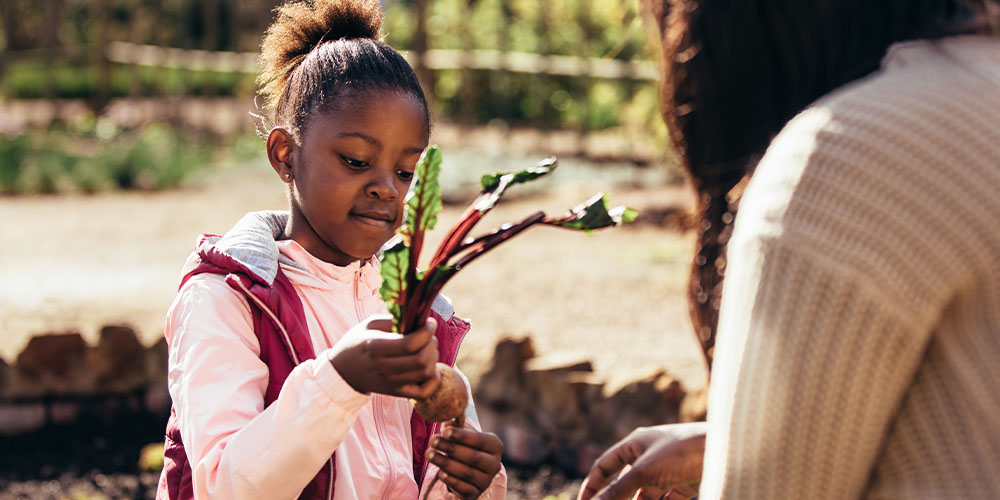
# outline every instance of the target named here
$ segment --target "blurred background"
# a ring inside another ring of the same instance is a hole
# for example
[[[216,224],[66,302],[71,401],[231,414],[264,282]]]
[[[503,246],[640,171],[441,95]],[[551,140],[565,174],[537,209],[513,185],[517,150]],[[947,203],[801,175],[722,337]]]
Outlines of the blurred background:
[[[177,286],[179,268],[201,232],[224,233],[245,211],[286,207],[285,194],[267,163],[256,129],[255,73],[258,46],[278,2],[269,0],[2,0],[0,16],[0,443],[0,498],[153,498],[157,448],[163,425],[162,321]],[[525,168],[550,155],[559,156],[561,168],[552,177],[515,193],[482,223],[485,230],[537,210],[560,212],[601,191],[610,191],[612,202],[640,209],[640,219],[630,227],[587,236],[550,229],[534,230],[470,268],[446,288],[458,311],[475,325],[458,361],[476,387],[485,422],[507,442],[512,478],[511,498],[569,498],[595,454],[636,425],[697,417],[697,404],[684,415],[680,406],[701,392],[706,374],[688,322],[684,294],[693,238],[689,233],[691,200],[668,144],[658,105],[658,44],[637,0],[383,0],[385,41],[405,54],[419,75],[431,106],[434,142],[445,150],[443,227],[448,227],[478,190],[478,176],[487,171]],[[496,388],[495,379],[521,382]]]

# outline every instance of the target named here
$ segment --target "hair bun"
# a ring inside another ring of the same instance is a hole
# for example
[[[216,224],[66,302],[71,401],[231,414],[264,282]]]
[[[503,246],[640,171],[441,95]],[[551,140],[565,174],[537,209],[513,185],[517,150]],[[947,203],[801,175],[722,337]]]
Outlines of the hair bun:
[[[306,57],[314,48],[327,41],[364,38],[379,39],[382,18],[381,6],[378,0],[295,0],[284,3],[276,9],[276,19],[264,34],[261,47],[259,84],[261,93],[270,105],[274,105],[280,90],[285,87],[294,67]]]

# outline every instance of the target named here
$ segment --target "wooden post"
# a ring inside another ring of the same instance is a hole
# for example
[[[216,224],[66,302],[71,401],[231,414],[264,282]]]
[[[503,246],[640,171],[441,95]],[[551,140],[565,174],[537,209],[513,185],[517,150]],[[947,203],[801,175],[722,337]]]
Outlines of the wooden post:
[[[18,24],[16,18],[17,7],[15,2],[11,0],[6,0],[0,3],[0,16],[2,19],[5,37],[5,42],[4,47],[0,52],[0,77],[4,74],[5,67],[9,58],[8,54],[16,48],[16,38],[15,34]]]
[[[535,76],[539,79],[539,84],[535,86],[536,97],[541,104],[541,108],[539,118],[539,128],[543,131],[543,135],[547,135],[554,121],[553,110],[551,103],[552,85],[552,78],[547,74],[540,74]],[[551,46],[550,37],[552,32],[551,27],[549,8],[549,2],[542,1],[538,3],[539,7],[538,29],[539,33],[540,45],[539,49],[542,54],[547,56],[551,55]],[[543,141],[548,142],[544,137]]]
[[[416,23],[413,42],[413,48],[416,58],[414,69],[424,89],[428,102],[432,103],[434,99],[435,82],[433,72],[425,66],[424,61],[425,55],[429,48],[429,43],[426,24],[427,18],[427,14],[428,0],[414,0],[412,10]]]
[[[202,10],[202,38],[201,49],[208,51],[216,51],[219,47],[219,9],[220,5],[218,0],[201,0]],[[210,70],[205,70],[204,77],[205,95],[214,95],[217,72]]]
[[[144,22],[146,21],[145,10],[142,6],[133,6],[130,6],[129,18],[128,40],[133,43],[140,44],[144,42],[140,38],[140,33],[144,28]],[[130,97],[134,99],[138,97],[141,92],[141,70],[139,65],[133,64],[128,66],[128,75],[129,85],[128,92]]]
[[[97,93],[92,102],[91,107],[95,114],[101,114],[109,102],[111,94],[111,65],[106,53],[110,33],[110,0],[97,0],[98,36],[91,55],[94,63],[98,69],[98,78]]]
[[[589,122],[591,114],[591,89],[593,80],[588,72],[586,75],[581,76],[582,81],[580,94],[584,104],[583,116],[580,125],[580,133],[578,143],[578,150],[580,154],[586,156],[587,152],[587,145],[590,128]],[[581,7],[578,13],[578,22],[583,33],[583,39],[581,42],[581,56],[588,60],[591,55],[589,51],[591,45],[590,40],[595,31],[591,17],[591,10],[592,0],[580,0]]]
[[[49,63],[45,65],[45,76],[43,84],[43,97],[47,100],[54,103],[56,95],[55,75],[56,67],[59,65],[54,63],[59,57],[60,45],[59,34],[62,18],[62,8],[63,0],[49,0],[46,12],[45,21],[45,26],[52,27],[52,36],[44,37],[45,57]],[[58,106],[56,112],[56,118],[58,118]]]
[[[458,90],[459,108],[459,121],[465,124],[472,124],[475,122],[476,100],[477,100],[476,89],[473,80],[474,74],[470,68],[469,57],[463,57],[461,62],[460,77],[461,83]],[[472,35],[468,22],[461,22],[459,28],[463,39],[470,40]],[[471,19],[471,8],[468,0],[462,3],[463,11],[462,19]],[[467,50],[473,50],[476,48],[469,43],[465,48]],[[465,127],[458,128],[464,131]]]

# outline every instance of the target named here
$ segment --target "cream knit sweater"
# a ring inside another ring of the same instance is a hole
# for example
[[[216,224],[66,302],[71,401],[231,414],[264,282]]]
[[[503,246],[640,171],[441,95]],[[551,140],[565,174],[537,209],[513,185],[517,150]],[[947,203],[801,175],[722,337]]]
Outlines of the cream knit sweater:
[[[709,428],[701,499],[1000,499],[1000,38],[965,36],[930,42],[910,42],[892,47],[879,72],[826,96],[793,119],[773,141],[745,193],[728,252],[729,259],[709,402]]]

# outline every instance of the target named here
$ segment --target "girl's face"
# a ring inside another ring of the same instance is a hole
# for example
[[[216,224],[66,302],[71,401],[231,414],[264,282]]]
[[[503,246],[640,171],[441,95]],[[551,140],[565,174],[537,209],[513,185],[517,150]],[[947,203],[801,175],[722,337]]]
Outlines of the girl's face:
[[[291,219],[285,233],[317,258],[341,266],[373,256],[402,223],[405,197],[411,182],[416,162],[427,144],[426,110],[413,95],[391,91],[375,91],[356,96],[342,111],[317,114],[309,118],[298,146],[288,138],[276,141],[268,140],[269,157],[280,176],[291,173]],[[274,161],[282,157],[282,151],[287,159],[284,172]]]

